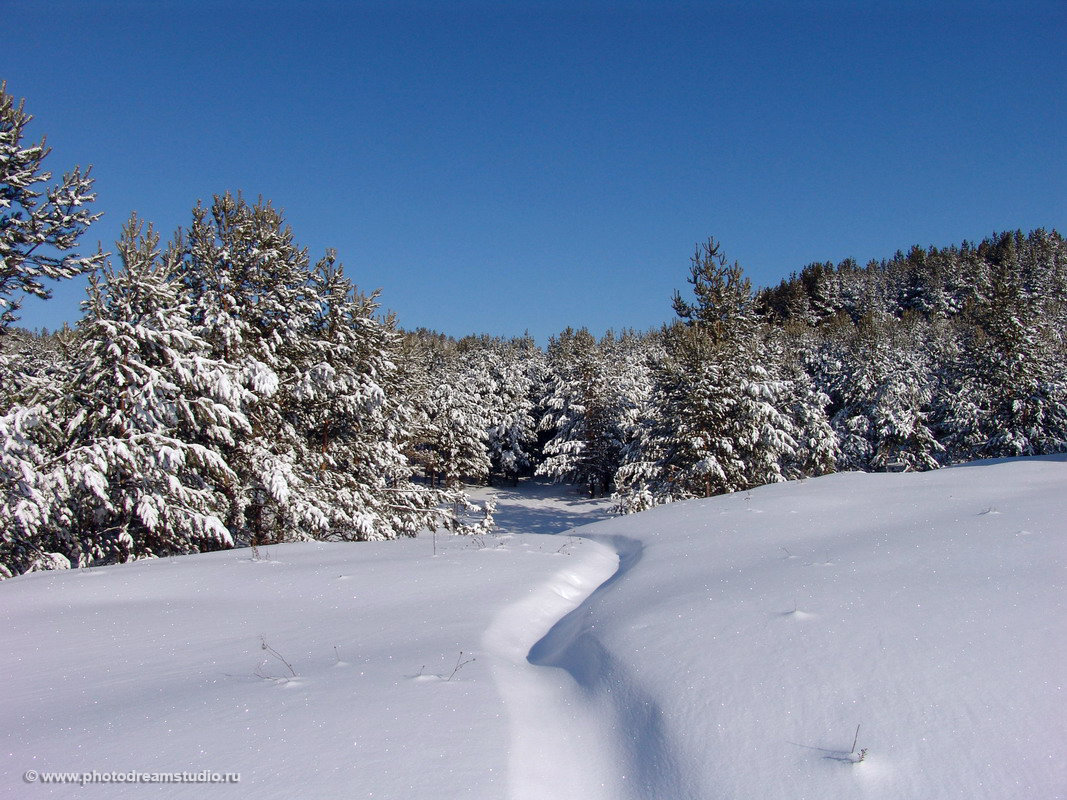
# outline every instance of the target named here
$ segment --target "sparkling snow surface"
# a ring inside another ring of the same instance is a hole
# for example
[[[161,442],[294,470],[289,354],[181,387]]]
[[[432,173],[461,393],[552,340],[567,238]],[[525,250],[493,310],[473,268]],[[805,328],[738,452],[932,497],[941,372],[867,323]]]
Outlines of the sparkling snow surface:
[[[615,799],[1067,798],[1067,642],[1063,611],[1067,593],[1067,458],[988,463],[916,475],[842,474],[607,519],[608,504],[539,484],[494,491],[502,533],[473,540],[423,537],[390,543],[285,545],[269,548],[259,561],[243,550],[62,573],[39,573],[0,582],[0,797],[411,798]],[[233,785],[27,785],[22,776],[28,771],[240,772]]]

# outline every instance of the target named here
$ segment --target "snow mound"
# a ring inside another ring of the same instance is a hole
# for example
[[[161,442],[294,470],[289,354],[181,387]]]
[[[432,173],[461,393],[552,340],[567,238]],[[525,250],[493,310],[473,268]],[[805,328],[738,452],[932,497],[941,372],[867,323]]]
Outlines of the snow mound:
[[[980,464],[921,474],[841,474],[667,507],[582,528],[582,534],[605,541],[621,537],[642,543],[642,559],[613,589],[594,596],[586,609],[604,649],[628,667],[627,693],[654,699],[659,738],[669,741],[679,792],[662,793],[652,772],[633,790],[636,797],[883,798],[1054,798],[1067,796],[1067,731],[1063,717],[1067,651],[1064,629],[1067,460],[1050,458]],[[636,742],[646,737],[639,726],[626,733]]]

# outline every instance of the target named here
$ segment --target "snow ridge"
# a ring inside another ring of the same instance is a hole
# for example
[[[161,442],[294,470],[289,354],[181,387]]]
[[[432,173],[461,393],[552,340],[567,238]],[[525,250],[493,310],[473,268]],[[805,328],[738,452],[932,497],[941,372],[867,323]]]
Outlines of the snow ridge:
[[[512,746],[509,758],[509,798],[519,800],[549,797],[589,800],[662,797],[682,799],[706,796],[692,785],[693,770],[683,771],[677,763],[660,707],[653,694],[637,680],[630,669],[604,646],[596,634],[591,608],[642,558],[643,546],[638,540],[624,536],[576,537],[580,543],[566,569],[496,616],[482,643],[494,658],[493,675],[510,715]]]
[[[575,681],[601,725],[602,735],[612,737],[619,770],[619,784],[614,797],[693,799],[708,796],[692,785],[693,770],[685,771],[677,761],[670,731],[665,725],[664,716],[653,692],[641,684],[630,668],[607,649],[596,634],[591,612],[599,599],[613,588],[642,558],[644,547],[640,540],[620,535],[591,537],[587,539],[611,547],[618,557],[618,566],[615,572],[589,595],[583,603],[561,619],[531,648],[528,659],[533,665],[563,669]]]
[[[508,757],[508,795],[511,800],[537,800],[548,796],[562,800],[606,800],[619,796],[611,744],[589,713],[589,702],[575,680],[563,670],[545,670],[527,660],[532,647],[563,617],[577,607],[618,570],[619,558],[609,547],[581,538],[565,557],[568,565],[521,600],[504,608],[495,616],[483,638],[483,647],[490,657],[494,680],[509,715],[511,745]]]

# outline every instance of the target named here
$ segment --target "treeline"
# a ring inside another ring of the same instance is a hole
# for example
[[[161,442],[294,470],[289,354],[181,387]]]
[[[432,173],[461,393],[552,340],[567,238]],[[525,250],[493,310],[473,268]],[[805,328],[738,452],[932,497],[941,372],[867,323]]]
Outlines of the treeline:
[[[53,187],[42,165],[48,149],[20,141],[28,116],[0,88],[0,575],[282,541],[388,539],[442,526],[462,534],[483,532],[492,525],[492,508],[472,506],[463,485],[539,475],[615,498],[619,512],[842,469],[926,469],[976,458],[1061,452],[1067,448],[1067,386],[1064,375],[1067,244],[1055,231],[996,235],[976,246],[911,252],[877,264],[813,264],[775,288],[757,292],[713,240],[699,247],[690,267],[691,293],[674,297],[675,321],[659,330],[594,336],[584,329],[562,331],[543,351],[529,338],[449,337],[423,330],[405,332],[347,277],[332,252],[313,263],[272,205],[226,194],[194,209],[190,223],[164,245],[151,226],[131,217],[112,258],[76,255],[77,240],[94,221],[91,177],[75,169]],[[73,329],[36,335],[16,327],[20,295],[48,296],[46,281],[90,274],[84,316]]]
[[[1063,451],[1067,437],[1065,406],[1067,311],[1067,248],[1060,234],[1039,229],[1025,235],[1020,231],[996,234],[976,245],[911,251],[860,269],[854,262],[812,265],[774,289],[761,292],[758,301],[768,318],[802,341],[801,355],[806,369],[829,398],[828,413],[841,440],[843,469],[927,468],[980,458],[1045,454]]]
[[[523,382],[509,385],[508,397],[527,397],[516,411],[510,442],[526,472],[580,485],[591,494],[613,493],[620,511],[636,511],[659,503],[744,489],[769,482],[841,470],[923,470],[976,459],[1053,453],[1067,450],[1067,246],[1060,234],[1038,230],[994,235],[979,245],[912,251],[860,268],[853,262],[811,265],[776,288],[754,292],[739,265],[729,263],[714,240],[700,246],[690,266],[691,297],[675,296],[676,321],[658,331],[594,338],[587,330],[567,330],[552,339],[543,357],[531,345],[466,339],[456,342],[427,333],[412,335],[421,349],[434,352],[439,367],[422,379],[493,397],[501,379],[482,379],[487,349],[506,364],[510,351]],[[493,429],[493,422],[475,419],[470,430]],[[476,411],[486,404],[474,399],[455,403]],[[472,437],[470,451],[485,450]]]

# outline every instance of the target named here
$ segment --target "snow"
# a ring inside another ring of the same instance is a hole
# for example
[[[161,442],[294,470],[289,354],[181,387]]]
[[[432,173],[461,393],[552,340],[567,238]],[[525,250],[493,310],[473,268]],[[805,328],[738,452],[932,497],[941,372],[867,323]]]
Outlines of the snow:
[[[483,538],[441,536],[371,543],[307,543],[228,551],[106,567],[24,575],[1,583],[0,797],[512,798],[669,798],[1067,798],[1064,611],[1067,457],[996,461],[926,473],[833,475],[609,518],[610,501],[584,499],[568,488],[532,483],[475,493],[496,500],[500,532]],[[238,771],[241,782],[201,788],[172,784],[26,785],[22,775],[28,771]]]
[[[1065,461],[1059,458],[896,475],[848,473],[667,507],[584,529],[583,533],[626,538],[642,546],[641,561],[587,609],[602,646],[627,666],[624,688],[655,697],[676,772],[652,764],[636,796],[803,798],[838,797],[979,798],[1067,797],[1067,773],[1060,757],[1067,742],[1062,713],[1067,648],[1063,634]],[[859,765],[846,760],[857,724],[867,756]],[[666,779],[685,783],[685,793],[654,791]]]

